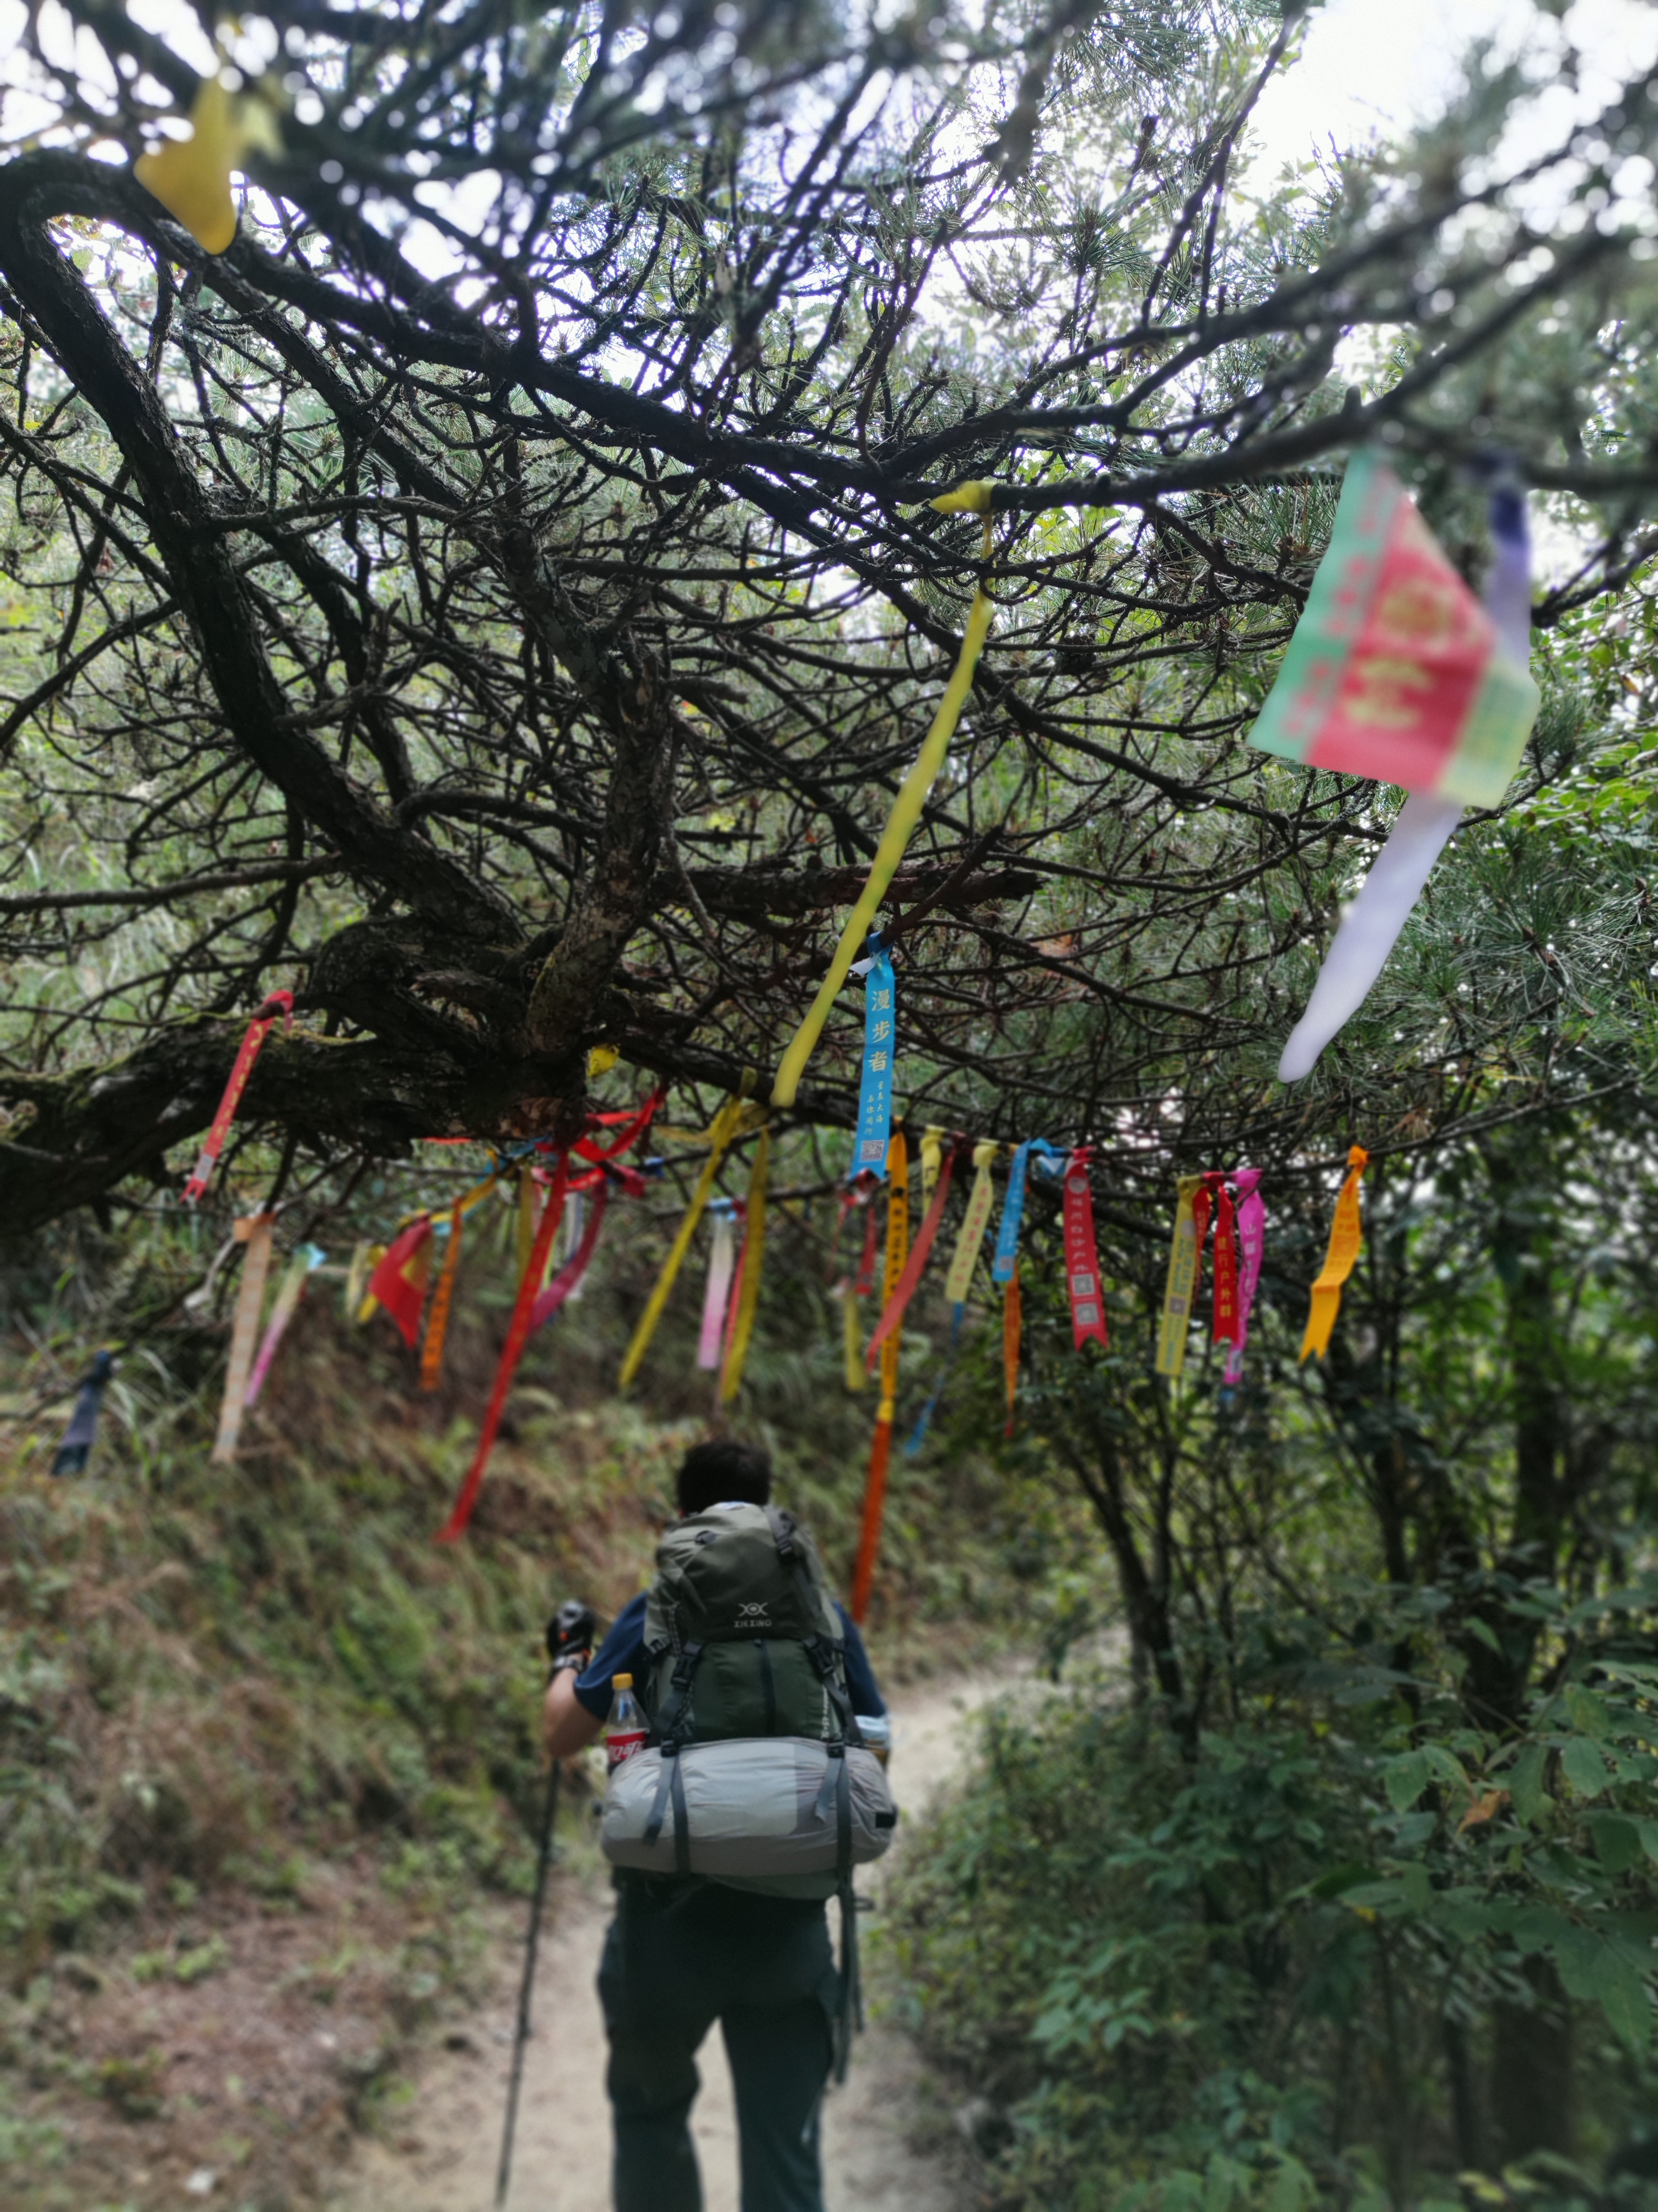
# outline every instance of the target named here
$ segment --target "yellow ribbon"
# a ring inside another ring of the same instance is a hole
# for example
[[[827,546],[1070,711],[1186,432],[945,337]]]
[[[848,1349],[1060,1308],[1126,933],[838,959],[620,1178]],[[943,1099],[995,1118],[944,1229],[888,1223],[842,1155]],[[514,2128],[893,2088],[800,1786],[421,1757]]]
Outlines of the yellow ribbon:
[[[1199,1175],[1179,1177],[1177,1205],[1154,1371],[1175,1379],[1182,1374],[1185,1363],[1197,1266],[1197,1244],[1193,1200],[1203,1182]]]
[[[626,1353],[620,1373],[619,1387],[625,1390],[634,1380],[643,1360],[712,1190],[722,1159],[744,1113],[746,1102],[739,1097],[732,1097],[716,1116],[710,1132],[710,1148],[686,1214],[677,1234]]]
[[[366,1290],[367,1283],[385,1257],[388,1246],[375,1242],[362,1249],[363,1273],[355,1290],[355,1320],[359,1326],[372,1319],[380,1304],[377,1297]],[[348,1301],[352,1298],[352,1290],[348,1286]],[[355,1272],[356,1263],[354,1257],[353,1268]]]
[[[592,1080],[607,1073],[616,1065],[620,1058],[619,1048],[612,1045],[598,1045],[591,1048],[587,1056],[586,1071],[587,1079]]]
[[[975,594],[956,665],[916,760],[897,793],[865,885],[847,921],[821,987],[782,1059],[771,1097],[774,1107],[786,1108],[794,1103],[799,1081],[853,960],[860,955],[880,904],[902,860],[954,734],[993,614],[993,606],[981,581]],[[988,562],[992,551],[991,483],[981,482],[968,483],[929,503],[942,513],[970,512],[984,515],[984,559]]]
[[[730,1404],[739,1390],[756,1309],[763,1259],[769,1162],[770,1128],[762,1126],[752,1162],[747,1191],[742,1279],[736,1316],[720,1380],[720,1398],[721,1404]]]
[[[976,1143],[972,1158],[976,1174],[945,1285],[946,1301],[953,1306],[966,1302],[993,1203],[994,1188],[990,1168],[1001,1147],[993,1140]]]
[[[942,1169],[944,1129],[938,1126],[929,1126],[924,1130],[920,1149],[922,1179],[922,1202],[923,1212],[930,1206]]]
[[[192,106],[189,137],[167,140],[135,161],[133,173],[137,181],[173,215],[207,252],[221,254],[233,244],[238,228],[230,178],[252,149],[280,153],[281,141],[274,113],[262,97],[235,98],[216,76],[203,82]]]
[[[1370,1156],[1363,1147],[1353,1146],[1348,1154],[1348,1170],[1336,1201],[1327,1253],[1321,1273],[1312,1286],[1309,1312],[1299,1359],[1303,1362],[1315,1353],[1321,1359],[1327,1356],[1331,1334],[1340,1309],[1342,1288],[1355,1267],[1362,1245],[1360,1184]]]
[[[893,1298],[908,1259],[909,1246],[909,1207],[908,1147],[902,1128],[891,1133],[886,1166],[890,1187],[883,1292],[883,1311]],[[877,1419],[890,1423],[894,1417],[902,1331],[902,1323],[886,1339],[881,1346],[880,1368],[881,1398]]]

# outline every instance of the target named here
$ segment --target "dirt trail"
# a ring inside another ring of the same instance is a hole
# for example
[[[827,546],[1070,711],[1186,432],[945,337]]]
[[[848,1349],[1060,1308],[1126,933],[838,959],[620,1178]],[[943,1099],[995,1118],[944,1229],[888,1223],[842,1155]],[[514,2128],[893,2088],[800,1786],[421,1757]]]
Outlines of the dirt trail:
[[[604,2036],[594,1981],[610,1903],[602,1876],[556,1882],[537,1978],[537,2032],[527,2051],[509,2212],[609,2212],[610,2115],[604,2089]],[[519,1959],[504,1954],[489,2001],[465,2027],[464,2047],[446,2049],[429,2063],[392,2139],[365,2146],[333,2200],[337,2212],[490,2212],[505,2098]],[[920,2117],[920,2063],[907,2037],[878,2021],[856,2042],[849,2080],[825,2105],[824,2149],[828,2212],[956,2212],[968,2199],[949,2150],[929,2153],[911,2142]],[[951,1769],[963,1717],[999,1689],[999,1678],[957,1679],[895,1698],[892,1784],[906,1814],[914,1819]],[[698,2054],[703,2085],[692,2115],[708,2212],[736,2212],[738,2192],[733,2096],[722,2040],[714,2029]],[[895,1851],[876,1871],[878,1879],[902,1849],[902,1826]]]

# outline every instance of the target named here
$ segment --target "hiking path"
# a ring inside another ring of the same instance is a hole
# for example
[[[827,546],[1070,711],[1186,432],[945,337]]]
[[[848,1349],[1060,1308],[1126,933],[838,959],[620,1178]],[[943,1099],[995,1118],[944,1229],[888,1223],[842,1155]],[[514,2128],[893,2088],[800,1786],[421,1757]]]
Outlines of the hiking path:
[[[604,2089],[605,2040],[595,1982],[611,1902],[602,1865],[556,1873],[542,1941],[532,2036],[526,2053],[508,2212],[609,2212],[610,2116]],[[418,2073],[412,2101],[356,2154],[331,2201],[335,2212],[491,2212],[521,1960],[522,1915],[514,1915],[515,1938],[501,1948],[488,1998],[471,2019],[458,2023]],[[826,2100],[823,2134],[827,2212],[958,2212],[973,2201],[957,2139],[908,2037],[878,2015],[856,2041],[848,2081]],[[915,1686],[895,1697],[892,1783],[907,1821],[914,1821],[954,1767],[965,1719],[1004,1686],[1000,1676],[959,1677]],[[732,2091],[722,2041],[716,2027],[697,2054],[702,2084],[692,2118],[708,2212],[738,2212],[737,2151]],[[873,1870],[875,1888],[903,1850],[904,1824],[891,1854]]]

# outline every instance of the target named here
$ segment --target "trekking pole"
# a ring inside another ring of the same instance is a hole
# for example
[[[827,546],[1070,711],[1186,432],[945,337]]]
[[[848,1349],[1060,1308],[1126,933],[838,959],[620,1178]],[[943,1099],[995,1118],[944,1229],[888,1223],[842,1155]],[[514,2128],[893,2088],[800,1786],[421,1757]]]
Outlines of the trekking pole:
[[[503,2212],[509,2191],[515,2129],[525,2047],[531,2033],[531,2009],[539,1939],[560,1792],[561,1764],[553,1760],[544,1803],[537,1869],[515,2026],[503,2137],[497,2174],[495,2203],[496,2212]]]
[[[541,1819],[537,1866],[511,2060],[507,2100],[495,2197],[495,2212],[503,2212],[509,2192],[517,2116],[525,2048],[531,2034],[531,2012],[539,1939],[552,1855],[560,1792],[561,1762],[556,1758],[551,1762]],[[592,1609],[576,1600],[566,1601],[548,1626],[546,1642],[554,1674],[566,1669],[581,1670],[590,1655],[596,1625]]]

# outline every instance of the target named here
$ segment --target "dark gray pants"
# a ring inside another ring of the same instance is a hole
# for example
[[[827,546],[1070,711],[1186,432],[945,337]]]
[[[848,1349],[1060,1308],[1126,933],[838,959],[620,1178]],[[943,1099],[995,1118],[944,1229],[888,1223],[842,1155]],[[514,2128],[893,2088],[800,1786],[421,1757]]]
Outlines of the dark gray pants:
[[[720,2022],[733,2077],[740,2149],[742,2212],[823,2212],[818,2118],[831,2061],[831,2029],[837,1984],[824,1908],[819,1904],[754,1896],[711,1884],[623,1877],[598,1983],[610,2045],[607,2083],[615,2126],[614,2197],[616,2212],[701,2212],[702,2195],[688,2116],[700,2081],[694,2056],[715,2019]]]

